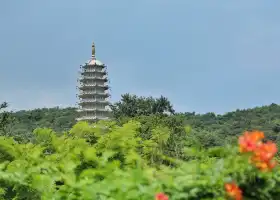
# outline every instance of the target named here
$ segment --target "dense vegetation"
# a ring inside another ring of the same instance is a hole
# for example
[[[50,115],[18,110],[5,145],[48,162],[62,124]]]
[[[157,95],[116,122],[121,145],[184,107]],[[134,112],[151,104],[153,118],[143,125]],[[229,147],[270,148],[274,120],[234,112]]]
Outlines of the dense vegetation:
[[[182,126],[190,126],[193,132],[204,146],[217,146],[222,145],[226,142],[236,140],[236,137],[246,130],[253,130],[255,129],[264,131],[269,139],[276,141],[280,144],[280,138],[278,133],[280,132],[280,105],[272,104],[268,106],[264,106],[251,109],[241,110],[237,110],[233,112],[229,112],[223,115],[216,115],[215,113],[197,114],[195,112],[175,113],[169,100],[163,97],[157,98],[148,97],[148,98],[125,94],[120,101],[111,106],[114,116],[119,123],[127,121],[132,118],[145,122],[149,122],[148,118],[157,118],[168,115],[170,117],[162,118],[163,124],[167,124],[164,120],[169,120],[170,127],[172,124],[171,120]],[[32,136],[32,131],[37,128],[50,128],[58,132],[66,131],[71,129],[75,123],[75,118],[77,115],[75,108],[66,108],[62,109],[57,107],[58,108],[45,108],[26,111],[19,111],[12,114],[13,122],[6,131],[11,131],[19,138],[26,138],[27,135]]]
[[[127,94],[122,96],[122,100],[110,106],[113,112],[114,119],[106,122],[101,121],[96,124],[89,124],[85,122],[75,123],[76,112],[74,108],[48,108],[11,113],[2,111],[7,105],[2,103],[0,111],[0,173],[0,199],[17,199],[21,200],[42,199],[95,199],[99,200],[106,199],[154,199],[157,193],[156,200],[176,199],[180,200],[187,199],[225,199],[230,198],[238,200],[243,198],[257,200],[280,199],[280,171],[273,160],[277,150],[275,143],[280,145],[280,106],[275,104],[252,109],[240,110],[222,115],[187,113],[176,113],[167,98],[139,97]],[[259,131],[249,132],[240,137],[245,130],[259,130],[265,132],[265,138]],[[237,145],[239,137],[239,150]]]

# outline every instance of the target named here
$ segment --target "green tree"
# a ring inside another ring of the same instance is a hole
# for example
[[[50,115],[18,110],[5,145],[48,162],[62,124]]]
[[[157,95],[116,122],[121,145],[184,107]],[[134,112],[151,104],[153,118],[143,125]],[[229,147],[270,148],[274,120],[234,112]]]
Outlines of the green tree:
[[[4,102],[0,104],[0,135],[9,135],[10,133],[10,128],[11,128],[10,126],[12,123],[14,119],[11,113],[11,112],[6,111],[5,109],[9,108],[8,107],[8,103],[6,102]]]
[[[273,123],[273,131],[276,133],[280,133],[280,119],[276,119],[278,120],[274,120]]]
[[[135,95],[127,94],[125,94],[121,96],[121,100],[115,103],[110,105],[112,112],[114,118],[118,119],[124,117],[134,117],[143,115],[162,114],[167,113],[172,114],[176,113],[175,112],[171,103],[167,98],[162,96],[158,98],[148,97],[139,97]]]

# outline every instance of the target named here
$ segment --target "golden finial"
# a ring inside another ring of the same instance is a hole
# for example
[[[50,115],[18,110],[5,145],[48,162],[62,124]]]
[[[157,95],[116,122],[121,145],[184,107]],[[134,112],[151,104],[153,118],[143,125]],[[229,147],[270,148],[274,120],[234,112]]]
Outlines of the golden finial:
[[[95,45],[93,41],[92,46],[92,58],[95,58]]]

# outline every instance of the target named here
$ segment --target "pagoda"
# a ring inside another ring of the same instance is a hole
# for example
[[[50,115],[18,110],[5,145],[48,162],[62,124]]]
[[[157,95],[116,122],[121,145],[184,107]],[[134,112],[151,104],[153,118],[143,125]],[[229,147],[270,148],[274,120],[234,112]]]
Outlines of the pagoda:
[[[93,42],[92,47],[92,55],[91,59],[84,64],[80,66],[79,76],[78,81],[78,94],[77,96],[79,100],[78,103],[78,116],[77,121],[84,121],[95,122],[99,120],[105,120],[109,119],[110,114],[109,103],[109,99],[110,95],[109,92],[107,67],[103,63],[96,59],[95,52],[95,46]]]

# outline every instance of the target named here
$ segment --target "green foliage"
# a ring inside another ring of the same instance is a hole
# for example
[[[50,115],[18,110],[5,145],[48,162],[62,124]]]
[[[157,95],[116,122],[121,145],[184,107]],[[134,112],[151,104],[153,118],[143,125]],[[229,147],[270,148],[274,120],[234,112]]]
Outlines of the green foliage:
[[[181,135],[181,130],[173,129],[173,123],[182,130],[182,126],[192,126],[192,134],[199,137],[198,141],[202,142],[204,147],[222,146],[229,143],[236,144],[236,136],[246,130],[250,130],[257,129],[265,132],[268,139],[275,141],[280,144],[279,130],[280,110],[280,105],[274,104],[267,106],[258,107],[253,109],[239,110],[221,115],[217,115],[213,113],[200,114],[190,113],[175,113],[168,99],[162,97],[157,99],[150,97],[146,98],[133,95],[125,94],[120,101],[111,106],[114,118],[119,125],[128,122],[132,118],[146,124],[142,129],[141,136],[150,136],[146,133],[153,127],[155,122],[160,126],[163,124],[171,128],[174,133],[169,140],[181,141],[180,137],[174,139],[175,135]],[[77,115],[75,108],[67,108],[63,109],[59,108],[45,108],[26,111],[20,111],[13,113],[7,113],[14,119],[13,123],[9,119],[9,125],[5,127],[7,131],[16,141],[23,142],[31,141],[33,137],[32,131],[37,128],[50,128],[59,133],[70,130],[75,123],[75,118]],[[213,142],[204,142],[200,139],[204,139],[203,134],[206,134],[206,138],[209,138]],[[174,113],[174,115],[166,115],[165,112]],[[0,134],[3,135],[3,130]],[[2,115],[0,113],[0,120]]]
[[[156,192],[165,192],[173,200],[194,199],[225,199],[224,184],[233,180],[237,181],[247,199],[278,199],[280,194],[279,186],[280,180],[280,175],[278,167],[272,172],[262,173],[248,163],[248,158],[238,154],[236,147],[229,146],[223,147],[204,148],[200,146],[191,145],[192,137],[192,131],[190,127],[183,127],[184,138],[182,137],[184,160],[179,157],[166,155],[166,150],[171,139],[172,131],[168,126],[159,126],[160,123],[149,127],[154,127],[148,133],[148,137],[141,136],[142,130],[148,125],[136,120],[131,120],[119,126],[114,122],[100,122],[96,124],[89,124],[85,122],[78,123],[68,132],[57,134],[52,129],[40,128],[33,130],[34,139],[32,143],[19,143],[8,137],[0,137],[0,197],[7,200],[18,199],[24,200],[43,199],[82,199],[86,200],[99,199],[113,199],[117,200],[132,199],[153,199]],[[162,120],[155,117],[155,121]]]
[[[13,136],[15,140],[21,142],[25,142],[32,141],[33,137],[32,131],[38,128],[51,128],[58,132],[68,131],[75,123],[75,117],[77,116],[75,108],[67,108],[63,109],[57,108],[45,108],[41,109],[38,109],[26,111],[19,111],[14,113],[6,112],[0,113],[0,123],[5,115],[6,116],[5,127],[5,134],[1,129],[2,125],[0,125],[0,135],[8,135]]]
[[[94,125],[83,122],[75,123],[76,112],[74,108],[61,109],[57,108],[22,111],[12,113],[4,111],[7,105],[3,103],[0,110],[0,152],[0,199],[14,200],[53,199],[95,199],[99,200],[108,199],[153,199],[155,194],[159,192],[164,192],[173,200],[194,199],[226,199],[224,184],[235,180],[243,192],[245,199],[263,200],[272,199],[278,200],[280,196],[280,172],[279,167],[268,173],[261,172],[248,163],[248,157],[239,154],[236,146],[238,137],[243,131],[256,129],[264,131],[268,139],[280,144],[279,132],[280,106],[275,104],[247,110],[240,110],[222,115],[217,115],[213,113],[202,114],[188,113],[175,113],[169,101],[163,97],[156,99],[151,97],[145,98],[127,94],[122,96],[121,101],[111,105],[113,111],[114,121],[100,121]]]
[[[9,106],[8,105],[5,101],[4,103],[0,104],[0,135],[8,135],[10,134],[9,129],[11,124],[13,120],[13,118],[11,112],[7,112],[5,109]]]
[[[158,98],[148,97],[138,97],[135,95],[125,94],[121,96],[121,100],[111,105],[110,105],[112,112],[114,118],[119,119],[123,117],[134,117],[143,115],[162,114],[167,113],[174,114],[175,112],[169,100],[166,98],[162,96]]]

